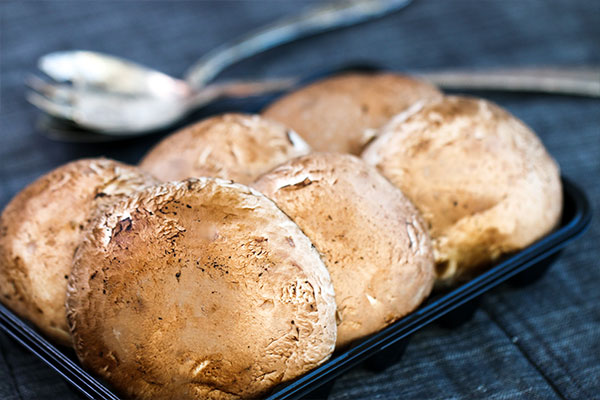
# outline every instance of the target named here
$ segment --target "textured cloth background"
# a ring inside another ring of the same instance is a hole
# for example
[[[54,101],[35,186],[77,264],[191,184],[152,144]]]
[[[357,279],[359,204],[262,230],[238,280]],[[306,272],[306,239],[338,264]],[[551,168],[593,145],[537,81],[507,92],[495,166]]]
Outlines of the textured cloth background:
[[[546,398],[591,399],[600,397],[600,226],[596,217],[586,235],[570,246],[543,279],[526,288],[501,287],[486,295],[473,320],[454,331],[432,326],[414,335],[403,360],[380,374],[356,369],[339,378],[329,399],[419,399],[482,398],[497,399]],[[315,3],[283,1],[205,2],[150,2],[0,1],[0,207],[4,207],[14,194],[42,174],[63,163],[79,157],[103,155],[134,163],[160,136],[110,145],[77,145],[51,142],[40,135],[36,125],[37,112],[24,101],[24,78],[35,70],[36,59],[45,53],[66,49],[90,49],[123,56],[178,76],[207,50],[252,28]],[[357,60],[379,63],[397,70],[467,67],[600,64],[600,1],[583,0],[543,1],[534,0],[419,0],[400,13],[361,26],[314,37],[267,52],[227,70],[223,77],[267,77],[309,73]],[[596,214],[600,213],[600,100],[538,95],[485,93],[486,97],[509,109],[537,131],[565,174],[586,190]],[[0,333],[0,399],[79,399],[55,372],[4,335]]]

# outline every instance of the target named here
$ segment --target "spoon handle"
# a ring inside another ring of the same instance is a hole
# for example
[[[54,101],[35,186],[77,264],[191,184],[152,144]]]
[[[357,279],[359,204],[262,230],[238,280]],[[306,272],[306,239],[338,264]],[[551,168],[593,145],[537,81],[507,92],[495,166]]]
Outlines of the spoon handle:
[[[332,3],[312,9],[300,15],[282,19],[250,33],[238,39],[220,46],[209,52],[188,70],[184,79],[193,87],[199,89],[203,87],[225,69],[231,65],[242,60],[277,46],[314,34],[358,23],[381,16],[400,9],[408,5],[413,0],[346,0]]]

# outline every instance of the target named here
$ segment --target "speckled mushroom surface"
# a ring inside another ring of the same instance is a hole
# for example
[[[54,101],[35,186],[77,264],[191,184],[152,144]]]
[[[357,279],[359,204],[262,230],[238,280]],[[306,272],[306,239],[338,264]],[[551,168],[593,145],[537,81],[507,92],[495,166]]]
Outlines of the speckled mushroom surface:
[[[71,345],[71,340],[65,314],[65,303],[67,280],[71,270],[73,254],[81,239],[84,227],[93,216],[104,209],[112,202],[156,182],[152,177],[137,168],[107,159],[84,159],[66,164],[41,177],[16,195],[4,210],[0,219],[0,300],[20,316],[34,322],[47,336],[64,345]]]
[[[115,206],[89,230],[76,254],[68,289],[68,316],[77,353],[84,366],[105,378],[124,395],[137,399],[227,399],[250,398],[262,395],[275,385],[298,376],[327,360],[333,350],[336,336],[334,291],[328,272],[310,241],[293,222],[266,197],[247,187],[218,179],[201,178],[164,184],[150,189]]]
[[[562,208],[562,192],[558,165],[550,156],[537,136],[522,122],[499,107],[485,100],[466,97],[450,96],[394,118],[383,130],[381,136],[368,147],[362,157],[377,168],[412,200],[427,221],[434,246],[439,284],[451,283],[463,275],[466,279],[477,267],[489,264],[504,254],[524,248],[553,229],[559,221]]]
[[[338,154],[315,154],[293,159],[258,179],[254,186],[277,203],[280,208],[295,221],[316,246],[330,272],[336,293],[338,328],[337,346],[344,347],[354,340],[379,330],[415,309],[431,291],[434,275],[434,266],[430,240],[417,210],[404,195],[373,168],[354,156]]]
[[[163,181],[181,180],[191,177],[214,177],[233,180],[238,183],[248,184],[254,181],[257,177],[289,159],[309,153],[310,148],[294,131],[277,122],[255,115],[231,113],[209,118],[187,127],[167,137],[147,153],[139,166]]]
[[[416,102],[439,98],[443,95],[438,89],[428,84],[409,77],[390,73],[366,74],[350,73],[322,80],[295,91],[277,100],[263,111],[263,116],[279,121],[298,132],[315,151],[360,154],[366,143],[373,139],[379,128],[395,115],[403,111]]]

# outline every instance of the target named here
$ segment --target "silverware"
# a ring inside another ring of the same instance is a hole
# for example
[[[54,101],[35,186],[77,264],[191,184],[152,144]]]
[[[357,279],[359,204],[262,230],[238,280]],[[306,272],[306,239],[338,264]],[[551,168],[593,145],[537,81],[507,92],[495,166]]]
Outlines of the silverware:
[[[222,97],[242,97],[281,89],[292,86],[295,81],[285,79],[260,82],[230,82],[207,85],[211,80],[227,67],[243,59],[279,45],[313,34],[355,24],[399,10],[409,4],[412,0],[346,0],[316,8],[299,16],[281,20],[217,48],[204,56],[187,73],[184,80],[175,78],[149,68],[117,57],[86,51],[69,51],[52,53],[44,56],[39,60],[39,68],[56,82],[51,83],[32,77],[26,82],[34,90],[26,96],[30,102],[50,115],[71,121],[81,127],[110,135],[136,135],[166,127],[179,120],[190,111]]]
[[[222,97],[243,97],[290,89],[299,83],[297,78],[283,78],[258,81],[235,81],[220,83],[209,83],[225,68],[245,58],[304,36],[353,24],[383,15],[406,6],[411,0],[353,0],[322,7],[296,17],[285,19],[253,32],[237,40],[223,45],[205,55],[187,73],[184,80],[175,78],[141,65],[113,56],[87,51],[73,51],[50,53],[39,60],[39,68],[55,81],[50,83],[32,76],[27,83],[34,90],[26,95],[30,102],[50,115],[62,119],[58,121],[47,119],[43,120],[44,134],[58,140],[95,142],[142,135],[172,125],[194,110]],[[520,68],[479,71],[466,70],[414,72],[414,75],[446,89],[512,91],[520,91],[600,97],[600,66],[568,68]]]

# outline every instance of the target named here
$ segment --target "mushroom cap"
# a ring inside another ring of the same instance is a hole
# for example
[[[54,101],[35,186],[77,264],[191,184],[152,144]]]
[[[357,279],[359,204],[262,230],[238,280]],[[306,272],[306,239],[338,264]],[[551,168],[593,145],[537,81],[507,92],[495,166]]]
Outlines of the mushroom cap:
[[[291,93],[272,103],[262,114],[266,117],[279,121],[298,132],[315,151],[347,153],[358,155],[367,143],[372,140],[379,128],[395,115],[403,111],[416,102],[439,98],[443,95],[438,89],[427,83],[404,76],[390,73],[368,74],[351,73],[321,80]]]
[[[275,385],[293,378],[324,362],[333,351],[336,336],[334,291],[328,272],[310,241],[293,222],[266,197],[242,185],[214,178],[201,178],[167,183],[149,189],[114,206],[88,232],[76,254],[68,288],[67,310],[77,354],[84,365],[105,378],[124,394],[139,399],[225,399],[255,397],[263,394]]]
[[[257,177],[289,159],[309,153],[310,148],[295,132],[278,123],[256,115],[231,113],[209,118],[187,127],[165,138],[146,154],[139,166],[163,181],[181,180],[191,177],[215,177],[234,180],[239,183],[248,184],[254,181]]]
[[[354,156],[331,153],[326,155],[316,153],[292,160],[259,178],[253,186],[275,201],[280,208],[293,219],[319,250],[330,273],[336,293],[338,326],[337,346],[344,347],[354,340],[378,331],[416,308],[430,293],[434,278],[434,266],[430,240],[417,210],[404,195],[373,168]]]
[[[562,208],[562,192],[558,165],[550,156],[537,136],[522,122],[496,105],[482,99],[454,96],[449,96],[395,118],[383,129],[379,138],[369,145],[361,157],[375,167],[409,197],[420,211],[428,224],[434,246],[439,284],[450,283],[459,278],[465,279],[476,273],[478,268],[489,264],[504,254],[524,248],[553,229],[559,221]]]
[[[156,183],[154,179],[137,168],[107,159],[82,159],[64,165],[39,178],[16,195],[6,207],[0,218],[0,299],[19,315],[33,322],[42,332],[63,345],[72,345],[66,318],[65,305],[67,278],[71,271],[73,254],[81,239],[84,228],[94,215],[106,208],[109,204],[150,184]]]

